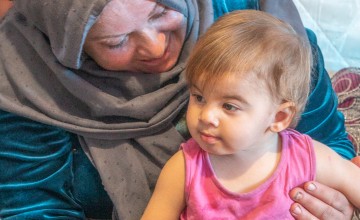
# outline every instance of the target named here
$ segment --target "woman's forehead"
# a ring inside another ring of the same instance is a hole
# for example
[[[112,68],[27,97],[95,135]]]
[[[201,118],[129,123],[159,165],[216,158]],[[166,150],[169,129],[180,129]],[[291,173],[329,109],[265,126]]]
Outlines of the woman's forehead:
[[[129,16],[136,16],[143,15],[140,13],[145,13],[153,9],[157,4],[159,4],[154,1],[146,0],[111,0],[105,7],[102,13],[103,14],[105,15],[110,14],[123,15],[124,17]]]
[[[110,32],[114,30],[119,31],[129,32],[131,28],[140,25],[141,21],[148,19],[148,15],[153,11],[157,4],[153,1],[143,0],[134,0],[130,1],[126,0],[112,0],[107,4],[99,17],[93,27],[93,31],[100,32]]]

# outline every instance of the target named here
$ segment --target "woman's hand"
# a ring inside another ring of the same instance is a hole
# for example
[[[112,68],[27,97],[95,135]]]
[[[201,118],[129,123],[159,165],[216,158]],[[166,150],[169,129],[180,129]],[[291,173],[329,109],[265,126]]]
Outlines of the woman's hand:
[[[340,193],[340,192],[328,187],[317,182],[306,182],[303,188],[298,187],[291,190],[290,195],[292,199],[296,202],[291,205],[290,211],[294,218],[299,220],[306,219],[351,219],[353,212],[353,207],[343,194]]]
[[[303,188],[299,187],[295,188],[290,191],[290,196],[296,202],[291,205],[290,211],[294,218],[299,220],[306,219],[348,219],[352,218],[354,209],[352,205],[342,193],[317,182],[312,181],[304,184]],[[360,167],[360,156],[359,156],[352,159],[352,162]]]

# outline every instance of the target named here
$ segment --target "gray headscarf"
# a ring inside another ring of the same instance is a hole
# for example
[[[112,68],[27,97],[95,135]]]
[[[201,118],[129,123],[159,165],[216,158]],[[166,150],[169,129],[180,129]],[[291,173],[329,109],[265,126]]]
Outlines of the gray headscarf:
[[[147,203],[161,168],[166,161],[178,148],[183,139],[172,123],[186,105],[188,93],[183,75],[184,65],[190,51],[200,34],[204,32],[213,21],[212,6],[211,0],[158,0],[158,2],[179,11],[185,15],[187,25],[187,37],[177,65],[167,72],[159,74],[133,74],[129,72],[105,71],[83,53],[82,49],[86,35],[109,0],[16,0],[13,8],[0,25],[0,108],[36,121],[63,128],[78,135],[81,145],[99,172],[104,186],[113,202],[120,219],[139,219]]]

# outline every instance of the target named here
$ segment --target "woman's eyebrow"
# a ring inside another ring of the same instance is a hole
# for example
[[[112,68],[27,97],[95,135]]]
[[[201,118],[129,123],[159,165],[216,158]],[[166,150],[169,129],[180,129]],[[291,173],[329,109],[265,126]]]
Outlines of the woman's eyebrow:
[[[125,34],[117,34],[115,35],[108,35],[98,36],[94,36],[89,39],[94,40],[99,40],[113,38],[118,38],[122,36],[123,35],[127,35]]]
[[[118,34],[114,35],[110,35],[96,36],[89,38],[92,40],[99,40],[113,38],[118,38],[122,36],[123,35],[127,35],[125,34]],[[156,3],[153,8],[150,12],[148,16],[148,18],[151,18],[155,13],[157,9],[157,8],[161,7]]]

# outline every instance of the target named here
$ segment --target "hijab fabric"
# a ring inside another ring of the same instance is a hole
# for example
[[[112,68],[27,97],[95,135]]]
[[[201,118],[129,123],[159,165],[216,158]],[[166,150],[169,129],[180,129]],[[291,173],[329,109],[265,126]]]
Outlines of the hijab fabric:
[[[139,219],[150,197],[160,170],[166,161],[178,148],[183,139],[172,123],[186,105],[188,94],[183,74],[185,63],[191,49],[198,38],[213,21],[212,0],[160,0],[156,1],[184,14],[187,24],[187,36],[177,65],[167,72],[159,74],[148,74],[125,72],[106,71],[100,67],[83,52],[82,48],[87,34],[109,0],[63,0],[59,1],[37,0],[16,0],[13,8],[1,23],[0,28],[0,108],[35,121],[59,127],[78,135],[82,147],[99,172],[104,186],[114,204],[115,212],[114,218],[125,219]]]

